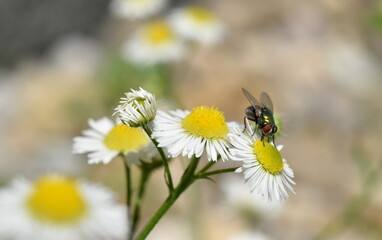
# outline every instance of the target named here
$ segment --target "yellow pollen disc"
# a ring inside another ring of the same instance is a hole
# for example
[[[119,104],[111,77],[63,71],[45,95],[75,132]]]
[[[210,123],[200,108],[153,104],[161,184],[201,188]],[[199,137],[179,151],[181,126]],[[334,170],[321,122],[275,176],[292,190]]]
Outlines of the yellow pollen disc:
[[[145,39],[151,43],[152,44],[161,44],[169,41],[174,38],[174,34],[172,29],[169,24],[163,21],[159,20],[152,22],[147,25],[144,33],[145,37]]]
[[[78,189],[75,181],[65,177],[56,175],[47,175],[37,180],[34,184],[34,188],[28,198],[26,203],[28,208],[33,216],[42,221],[58,224],[63,224],[76,222],[78,220],[86,213],[87,208],[86,203]]]
[[[228,128],[224,117],[222,112],[213,107],[209,108],[209,107],[202,106],[194,108],[192,112],[182,120],[181,125],[186,131],[192,135],[200,137],[207,139],[218,139],[226,137],[228,132]]]
[[[205,9],[200,7],[195,6],[191,6],[186,9],[187,14],[193,19],[198,22],[201,23],[207,23],[213,21],[214,17],[212,13]]]
[[[149,139],[145,133],[139,128],[134,128],[127,126],[123,124],[119,124],[114,127],[104,138],[104,143],[107,148],[111,150],[116,150],[122,152],[126,152],[138,150],[149,142]]]
[[[258,160],[261,164],[264,169],[274,175],[280,173],[283,169],[284,165],[280,152],[274,146],[267,142],[266,141],[256,140],[257,141],[253,144],[253,148],[255,155],[256,155]]]

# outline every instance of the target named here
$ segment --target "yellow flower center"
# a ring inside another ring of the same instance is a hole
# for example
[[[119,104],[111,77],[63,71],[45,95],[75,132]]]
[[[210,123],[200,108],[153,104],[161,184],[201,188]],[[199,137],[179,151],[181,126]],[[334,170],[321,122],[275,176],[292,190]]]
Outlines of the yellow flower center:
[[[194,108],[192,112],[183,119],[181,123],[182,127],[189,133],[194,136],[201,137],[207,139],[218,139],[226,137],[228,132],[228,128],[224,117],[222,112],[213,107],[209,108],[209,107],[202,106]]]
[[[209,23],[209,22],[213,21],[214,17],[212,13],[209,11],[203,8],[195,6],[191,6],[186,9],[186,13],[193,19],[197,22],[201,24]]]
[[[116,150],[122,152],[126,152],[133,151],[137,150],[148,143],[149,139],[147,135],[139,128],[134,128],[127,126],[123,124],[119,124],[114,127],[104,138],[104,143],[107,148],[111,150]]]
[[[63,224],[76,222],[85,215],[87,208],[85,200],[77,188],[77,184],[75,181],[62,176],[52,175],[48,175],[43,177],[42,177],[34,183],[34,187],[26,202],[28,208],[32,215],[41,221],[59,224]]]
[[[162,44],[169,41],[174,38],[174,33],[172,29],[169,24],[161,20],[157,20],[150,23],[146,26],[144,34],[145,35],[145,39],[152,44]]]
[[[274,175],[279,174],[283,169],[284,165],[280,152],[274,146],[267,142],[266,141],[256,140],[254,144],[253,145],[254,154],[256,155],[258,160],[264,169]]]

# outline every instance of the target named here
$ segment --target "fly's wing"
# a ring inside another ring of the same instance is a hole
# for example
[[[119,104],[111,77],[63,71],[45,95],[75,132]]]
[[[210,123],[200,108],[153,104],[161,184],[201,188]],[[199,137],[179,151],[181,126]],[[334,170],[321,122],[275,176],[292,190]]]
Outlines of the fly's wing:
[[[273,113],[273,105],[272,101],[270,97],[266,92],[262,92],[260,95],[260,101],[263,106],[267,108]]]
[[[253,107],[254,107],[256,111],[256,115],[259,116],[261,115],[261,106],[260,102],[253,97],[246,89],[242,88],[242,91],[245,96],[249,101]]]

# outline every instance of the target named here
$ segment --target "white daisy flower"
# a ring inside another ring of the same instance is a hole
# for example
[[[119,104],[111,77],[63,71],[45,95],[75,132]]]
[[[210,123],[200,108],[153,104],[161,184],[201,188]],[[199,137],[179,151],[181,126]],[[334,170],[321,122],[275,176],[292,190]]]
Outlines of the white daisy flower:
[[[73,152],[79,154],[88,153],[88,162],[90,164],[103,162],[105,164],[109,163],[114,158],[121,153],[126,155],[126,158],[129,164],[134,163],[139,164],[140,161],[150,162],[157,153],[155,148],[148,136],[141,128],[133,128],[122,124],[118,124],[106,117],[96,120],[91,119],[88,121],[91,128],[83,131],[84,136],[74,137]]]
[[[253,136],[252,131],[249,129],[243,133],[239,128],[234,128],[234,132],[228,135],[233,146],[230,150],[232,161],[243,161],[243,166],[237,169],[236,172],[244,172],[244,177],[249,184],[251,191],[255,191],[264,197],[269,201],[276,200],[280,201],[289,198],[286,189],[294,193],[294,191],[291,184],[295,184],[292,179],[294,175],[293,171],[282,157],[279,151],[283,146],[277,146],[277,148],[265,141],[261,141],[257,136]]]
[[[217,17],[213,13],[206,9],[198,6],[188,6],[183,8],[175,10],[170,16],[170,21],[176,31],[184,38],[206,44],[216,43],[222,39],[224,31],[223,25]]]
[[[174,158],[180,154],[189,158],[193,156],[200,157],[206,149],[208,160],[218,161],[217,160],[219,154],[223,161],[229,158],[228,149],[229,145],[227,136],[229,129],[222,112],[213,107],[209,108],[210,107],[201,106],[193,109],[192,112],[179,110],[173,111],[168,114],[160,111],[154,121],[154,131],[152,135],[158,142],[160,147],[165,147],[170,155]]]
[[[141,19],[155,14],[162,10],[167,4],[167,0],[112,0],[110,4],[110,8],[111,12],[117,16],[122,18],[133,19]]]
[[[126,210],[125,206],[117,204],[112,193],[105,189],[97,185],[75,180],[61,175],[45,175],[33,182],[23,179],[17,179],[8,187],[0,191],[0,239],[25,240],[25,239],[36,240],[83,240],[92,239],[97,240],[118,239],[122,239],[126,238],[128,230],[128,223],[126,217]]]
[[[122,122],[127,125],[133,127],[137,127],[141,126],[150,122],[155,118],[157,110],[157,104],[156,99],[154,95],[141,88],[138,91],[131,89],[131,92],[125,93],[125,97],[122,97],[119,103],[120,105],[117,106],[113,115],[117,115]]]
[[[172,27],[166,22],[162,20],[156,20],[148,23],[136,32],[124,45],[122,49],[122,55],[127,60],[137,64],[148,65],[158,64],[159,63],[172,62],[179,59],[184,55],[185,47],[183,42],[178,35],[174,32]]]

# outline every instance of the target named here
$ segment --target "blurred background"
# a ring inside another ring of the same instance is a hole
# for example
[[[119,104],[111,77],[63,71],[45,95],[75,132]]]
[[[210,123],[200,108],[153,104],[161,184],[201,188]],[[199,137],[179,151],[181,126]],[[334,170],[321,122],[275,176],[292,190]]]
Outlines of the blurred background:
[[[199,181],[187,191],[154,230],[148,239],[220,240],[269,239],[382,239],[382,193],[381,189],[382,131],[382,1],[373,0],[265,1],[254,0],[186,1],[172,1],[153,18],[165,17],[174,8],[191,4],[202,6],[215,14],[224,25],[225,37],[215,44],[190,44],[188,53],[181,59],[171,63],[139,67],[128,62],[121,55],[121,46],[147,19],[126,19],[115,16],[110,10],[108,0],[1,0],[0,6],[0,182],[3,187],[18,175],[33,178],[43,173],[59,172],[96,182],[115,190],[120,201],[124,201],[124,174],[121,161],[116,159],[107,165],[88,165],[86,155],[72,155],[72,138],[88,127],[87,120],[110,116],[123,93],[132,88],[142,87],[156,94],[162,109],[191,109],[199,105],[215,106],[225,113],[226,120],[242,122],[244,110],[249,104],[240,90],[244,87],[257,97],[264,90],[272,97],[274,106],[282,121],[282,131],[275,143],[284,145],[283,156],[295,172],[296,194],[283,203],[269,204],[250,194],[241,175],[232,173],[216,177],[216,182]],[[163,170],[159,170],[150,182],[143,208],[143,225],[168,194],[163,181]],[[170,166],[178,180],[182,170],[182,162],[174,161]],[[223,166],[232,167],[234,163],[226,162]]]

